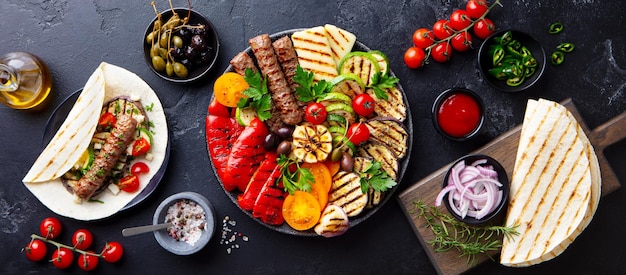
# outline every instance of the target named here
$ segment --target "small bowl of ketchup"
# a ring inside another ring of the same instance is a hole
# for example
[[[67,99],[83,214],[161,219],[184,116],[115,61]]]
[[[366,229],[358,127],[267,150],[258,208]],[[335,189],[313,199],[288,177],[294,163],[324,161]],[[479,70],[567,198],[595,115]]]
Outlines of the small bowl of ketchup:
[[[460,141],[466,140],[476,135],[480,130],[484,121],[484,106],[479,96],[474,92],[465,88],[451,88],[441,93],[434,102],[432,109],[432,118],[434,126],[440,133],[451,140]]]

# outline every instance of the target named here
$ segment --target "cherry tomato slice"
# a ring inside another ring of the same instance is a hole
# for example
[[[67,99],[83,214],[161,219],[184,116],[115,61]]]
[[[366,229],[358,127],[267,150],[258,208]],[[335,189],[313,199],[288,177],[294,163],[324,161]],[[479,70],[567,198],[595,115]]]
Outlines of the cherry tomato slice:
[[[370,132],[366,125],[363,123],[357,123],[350,125],[350,126],[347,131],[346,135],[349,141],[356,145],[358,145],[368,140],[370,136]]]
[[[326,121],[327,115],[327,110],[326,112],[325,106],[320,103],[314,102],[310,102],[305,109],[305,118],[308,122],[312,124],[317,125],[321,124]]]
[[[74,257],[74,256],[71,250],[67,248],[63,247],[59,247],[59,248],[55,250],[52,256],[51,261],[56,268],[63,269],[68,268],[72,264]]]
[[[425,53],[423,49],[418,47],[410,47],[405,53],[404,57],[404,61],[408,68],[415,69],[422,67],[424,63],[425,57]]]
[[[77,263],[82,270],[86,271],[90,271],[96,268],[98,264],[99,260],[100,259],[96,256],[84,253],[80,254],[78,258]],[[88,253],[92,253],[96,254],[92,251],[87,251]]]
[[[375,109],[376,103],[373,97],[366,93],[365,93],[357,95],[354,99],[353,98],[352,105],[353,109],[358,115],[366,117],[367,116],[371,115],[374,111]]]
[[[100,118],[98,124],[98,126],[104,129],[115,126],[116,121],[116,116],[109,112],[105,112]]]
[[[48,239],[53,239],[60,235],[62,228],[61,222],[56,218],[52,217],[48,217],[43,220],[40,224],[40,232],[42,236]]]
[[[136,192],[139,188],[139,181],[137,176],[132,174],[126,176],[121,179],[120,180],[118,185],[120,189],[121,190],[130,193]]]
[[[85,229],[79,229],[74,232],[74,233],[72,237],[72,245],[76,248],[81,250],[85,250],[89,248],[92,245],[93,241],[93,236],[91,232],[89,230]]]
[[[242,75],[234,72],[227,72],[218,77],[214,84],[214,95],[217,101],[223,105],[229,107],[237,107],[238,102],[246,96],[242,94],[249,86]]]
[[[123,255],[123,248],[121,244],[117,242],[113,241],[115,242],[108,242],[105,246],[102,252],[102,258],[106,261],[110,263],[113,263],[119,261]]]
[[[142,162],[137,162],[132,165],[130,170],[131,174],[136,175],[144,174],[149,172],[150,170],[149,166],[146,163]]]
[[[42,241],[37,239],[33,239],[24,249],[26,256],[29,260],[34,261],[36,262],[41,260],[46,256],[47,250],[46,244]]]
[[[135,140],[132,147],[132,156],[140,156],[145,154],[150,150],[151,146],[149,142],[149,141],[144,138],[140,138],[142,139]]]
[[[282,213],[285,220],[290,226],[296,230],[306,230],[312,228],[319,220],[321,213],[321,208],[317,199],[309,192],[298,190],[286,197],[283,204]]]

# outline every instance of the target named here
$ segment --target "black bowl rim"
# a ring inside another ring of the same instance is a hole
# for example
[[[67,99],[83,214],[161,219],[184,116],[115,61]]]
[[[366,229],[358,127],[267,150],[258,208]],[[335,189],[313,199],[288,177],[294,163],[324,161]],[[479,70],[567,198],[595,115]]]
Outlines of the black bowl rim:
[[[495,159],[487,155],[481,154],[469,154],[457,159],[447,170],[442,181],[442,190],[446,185],[452,168],[461,161],[471,160],[470,162],[480,159],[487,159],[487,163],[493,166],[498,173],[498,179],[502,185],[499,189],[503,191],[502,199],[496,209],[479,221],[473,217],[468,217],[462,218],[453,211],[452,210],[448,202],[448,193],[443,198],[443,202],[446,208],[451,215],[458,220],[468,224],[475,225],[484,224],[490,222],[502,212],[507,207],[510,188],[510,184],[508,176],[503,166]]]
[[[454,87],[443,91],[439,95],[435,100],[432,106],[431,112],[431,116],[433,124],[437,131],[444,136],[449,139],[456,141],[464,141],[469,139],[477,135],[481,130],[485,120],[485,108],[484,103],[479,95],[475,92],[467,88],[463,87]],[[479,106],[480,110],[481,116],[480,120],[475,129],[466,135],[462,137],[454,137],[449,135],[442,130],[439,125],[437,117],[437,113],[439,108],[443,101],[453,94],[456,93],[464,93],[469,95],[476,100]]]
[[[146,44],[145,37],[152,31],[153,25],[157,18],[157,16],[155,16],[147,27],[142,38],[142,46],[144,53],[144,59],[150,70],[163,79],[177,83],[189,83],[197,81],[205,76],[214,68],[218,58],[220,50],[220,45],[219,36],[216,29],[211,21],[206,17],[195,10],[191,9],[192,18],[195,16],[206,25],[208,29],[215,41],[215,53],[210,63],[206,68],[195,76],[183,79],[170,77],[162,73],[155,70],[152,66],[151,60],[149,57],[149,51],[150,47]],[[159,14],[165,18],[169,18],[171,16],[172,10],[168,9]],[[177,13],[188,12],[190,8],[184,8],[180,7],[174,9]],[[196,70],[200,71],[201,67]]]
[[[514,93],[523,91],[535,85],[542,77],[546,67],[547,59],[545,51],[540,42],[533,36],[525,32],[514,29],[505,29],[494,33],[485,39],[482,43],[479,49],[477,58],[478,68],[484,80],[491,86],[500,91]],[[516,37],[522,36],[529,41],[536,43],[536,46],[539,50],[538,54],[534,49],[529,48],[533,53],[533,54],[538,61],[538,67],[540,68],[530,79],[526,79],[521,85],[515,87],[503,85],[497,85],[502,80],[498,80],[489,75],[482,67],[488,64],[483,64],[482,57],[487,53],[487,45],[491,44],[494,38],[508,31],[512,31],[514,39]]]

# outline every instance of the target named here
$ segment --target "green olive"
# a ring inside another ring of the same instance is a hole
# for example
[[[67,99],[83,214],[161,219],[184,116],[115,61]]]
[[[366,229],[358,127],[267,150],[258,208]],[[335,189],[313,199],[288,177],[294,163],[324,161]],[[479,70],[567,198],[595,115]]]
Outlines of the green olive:
[[[172,76],[174,75],[174,71],[172,63],[168,60],[166,64],[165,71],[166,69],[166,74],[171,77]]]
[[[163,32],[161,35],[159,42],[160,46],[164,48],[166,48],[168,47],[169,39],[169,32]]]
[[[342,159],[343,153],[344,152],[341,148],[337,147],[338,148],[334,148],[331,153],[331,160],[335,162],[340,161]]]
[[[148,44],[152,44],[153,39],[155,34],[155,32],[153,32],[149,33],[146,37],[146,43]]]
[[[161,72],[161,71],[165,70],[166,65],[165,61],[162,57],[158,56],[154,56],[153,58],[152,56],[152,62],[153,68],[157,71]]]
[[[167,59],[167,55],[168,53],[167,49],[163,48],[159,48],[159,56],[164,59]]]
[[[176,35],[172,36],[172,44],[177,48],[183,48],[183,41],[181,37]]]
[[[152,46],[150,52],[150,56],[151,58],[155,56],[160,56],[160,49],[159,51],[160,46],[157,44],[156,44]]]
[[[188,71],[187,69],[182,63],[178,62],[174,62],[173,66],[173,70],[176,75],[177,76],[181,78],[186,78],[188,75]]]

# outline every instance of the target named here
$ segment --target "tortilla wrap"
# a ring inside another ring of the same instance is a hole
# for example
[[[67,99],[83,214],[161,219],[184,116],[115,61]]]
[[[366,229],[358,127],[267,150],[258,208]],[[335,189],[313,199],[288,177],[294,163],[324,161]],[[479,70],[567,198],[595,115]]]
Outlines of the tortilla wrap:
[[[64,122],[23,179],[25,186],[48,208],[59,215],[80,220],[96,220],[111,216],[123,208],[145,188],[164,162],[168,141],[168,130],[163,108],[157,94],[139,76],[123,68],[103,62],[90,77]],[[120,192],[116,195],[107,190],[93,198],[99,202],[90,201],[79,203],[74,195],[67,191],[60,178],[65,173],[76,163],[89,145],[97,125],[103,105],[111,100],[123,96],[142,103],[152,126],[153,139],[150,152],[152,158],[148,159],[140,157],[132,162],[140,161],[146,163],[150,169],[148,173],[139,175],[140,186],[138,191],[132,193]]]

